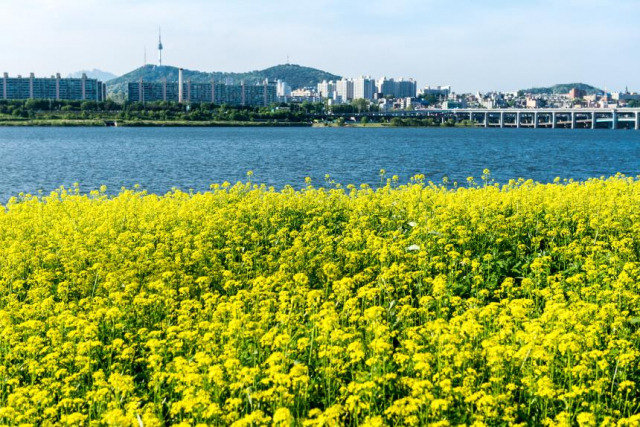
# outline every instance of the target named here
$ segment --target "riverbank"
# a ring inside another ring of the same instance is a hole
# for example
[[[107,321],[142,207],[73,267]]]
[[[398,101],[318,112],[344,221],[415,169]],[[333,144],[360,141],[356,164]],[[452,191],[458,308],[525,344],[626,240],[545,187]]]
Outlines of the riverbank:
[[[382,128],[395,127],[387,123],[368,123],[364,124],[356,122],[354,123],[346,123],[342,125],[335,123],[327,123],[323,122],[321,123],[313,123],[311,127],[318,128],[330,127],[337,128],[341,127],[344,128]]]
[[[362,123],[358,122],[341,124],[330,122],[315,123],[307,122],[254,121],[198,121],[176,120],[110,120],[92,119],[74,120],[42,119],[25,119],[21,120],[0,120],[0,127],[16,127],[20,126],[31,127],[74,127],[78,126],[89,127],[183,127],[307,127],[322,128],[326,127],[339,128],[391,128],[414,127],[477,127],[473,125],[461,124],[449,125],[434,125],[430,126],[405,124],[399,125],[391,123]]]
[[[329,128],[327,127],[336,128],[449,128],[453,127],[460,128],[469,128],[480,127],[473,123],[469,124],[457,123],[454,125],[447,124],[423,125],[401,124],[401,125],[390,123],[364,123],[357,122],[341,124],[335,123],[327,123],[324,122],[320,123],[313,123],[311,127],[318,128]]]
[[[310,127],[312,123],[304,122],[250,121],[198,121],[176,120],[157,121],[155,120],[104,120],[93,119],[79,120],[56,120],[38,119],[28,120],[0,120],[0,126],[13,127],[13,126],[56,127],[72,127],[76,126],[95,127],[103,127],[107,126],[122,127]]]

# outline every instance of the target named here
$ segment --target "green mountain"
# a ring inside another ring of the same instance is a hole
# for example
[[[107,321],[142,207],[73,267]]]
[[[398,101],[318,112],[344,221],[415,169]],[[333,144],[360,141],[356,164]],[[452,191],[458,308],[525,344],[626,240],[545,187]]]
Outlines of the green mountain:
[[[282,80],[288,83],[294,89],[306,87],[314,87],[324,80],[340,80],[341,76],[336,75],[320,70],[293,64],[288,64],[284,65],[279,65],[265,69],[261,71],[256,71],[253,73],[258,73],[266,78],[270,80]]]
[[[553,86],[549,87],[543,87],[527,89],[523,90],[524,93],[533,94],[567,94],[571,89],[576,88],[585,91],[587,95],[596,94],[594,93],[602,92],[602,90],[593,86],[587,84],[581,83],[569,83],[567,84],[557,84]]]
[[[243,81],[247,84],[262,83],[265,79],[274,80],[282,80],[288,83],[293,89],[317,85],[322,80],[338,80],[342,77],[320,70],[293,64],[273,66],[267,69],[240,73],[218,72],[203,72],[183,69],[183,77],[185,81],[189,80],[195,83],[208,82],[212,80],[221,81],[231,79],[236,83]],[[107,82],[107,88],[108,96],[115,98],[121,98],[127,93],[127,83],[143,80],[150,82],[160,82],[165,79],[169,82],[178,82],[178,68],[171,66],[146,65]]]

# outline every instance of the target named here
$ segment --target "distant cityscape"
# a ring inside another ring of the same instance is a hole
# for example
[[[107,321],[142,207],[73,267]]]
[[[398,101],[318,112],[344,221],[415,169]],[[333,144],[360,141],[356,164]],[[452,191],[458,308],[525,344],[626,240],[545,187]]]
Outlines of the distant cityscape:
[[[640,94],[626,90],[622,92],[594,91],[590,93],[577,87],[572,88],[566,93],[528,93],[522,90],[514,92],[455,93],[451,86],[426,86],[418,89],[416,80],[403,78],[397,79],[384,77],[377,79],[367,76],[330,81],[323,80],[314,87],[292,88],[285,80],[267,81],[256,84],[237,83],[232,79],[204,83],[187,80],[182,82],[160,81],[141,81],[128,83],[126,100],[133,102],[146,102],[169,101],[173,102],[226,104],[236,106],[266,106],[276,103],[322,102],[328,106],[350,104],[357,100],[363,100],[377,111],[384,112],[398,110],[483,108],[487,109],[522,108],[532,109],[541,108],[619,108],[640,106]],[[38,99],[104,101],[108,99],[106,83],[96,79],[89,78],[83,73],[81,77],[63,78],[59,74],[49,77],[36,77],[32,72],[28,77],[18,76],[11,77],[5,72],[2,78],[2,100]],[[182,85],[182,97],[179,89]]]
[[[336,82],[322,82],[315,88],[298,89],[287,92],[287,88],[279,86],[278,96],[294,102],[300,102],[304,100],[326,101],[329,105],[347,103],[362,98],[378,105],[379,111],[402,110],[416,110],[425,108],[450,109],[482,108],[487,109],[524,108],[623,108],[640,102],[640,93],[622,92],[612,92],[602,91],[598,93],[588,94],[583,89],[571,88],[568,93],[544,94],[534,94],[523,91],[455,94],[451,86],[426,86],[418,90],[413,79],[395,81],[384,77],[375,81],[369,77],[361,77],[356,79],[346,79]],[[362,90],[363,85],[366,89]]]
[[[610,92],[589,87],[589,93],[581,87],[569,87],[566,93],[530,93],[522,90],[514,92],[455,93],[451,86],[426,86],[419,88],[414,78],[374,78],[367,76],[322,81],[311,87],[293,87],[283,78],[249,83],[228,78],[221,81],[195,82],[184,78],[180,67],[178,81],[168,81],[166,77],[158,81],[148,81],[141,79],[127,82],[126,93],[119,101],[148,102],[210,103],[234,106],[267,106],[277,103],[324,103],[328,108],[356,102],[368,111],[388,112],[401,110],[406,111],[429,109],[501,109],[510,108],[521,109],[558,108],[611,108],[640,107],[640,94],[635,92]],[[89,78],[83,71],[80,76],[62,78],[59,73],[49,78],[36,76],[32,73],[27,77],[2,75],[2,100],[50,99],[55,100],[104,101],[109,98],[106,83],[96,78]],[[163,46],[159,32],[158,43],[158,68],[163,70],[162,59]],[[111,74],[93,70],[97,76],[103,77]]]

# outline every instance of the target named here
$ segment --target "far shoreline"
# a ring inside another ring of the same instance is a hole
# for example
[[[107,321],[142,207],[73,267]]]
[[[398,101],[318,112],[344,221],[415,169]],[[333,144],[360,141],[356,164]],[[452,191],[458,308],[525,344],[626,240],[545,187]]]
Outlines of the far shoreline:
[[[305,122],[262,122],[240,121],[116,121],[94,120],[19,120],[15,121],[0,121],[0,127],[311,127],[313,123]]]
[[[302,127],[325,128],[379,128],[391,129],[412,128],[484,128],[479,126],[457,124],[453,126],[413,126],[409,125],[397,126],[387,123],[345,123],[341,125],[336,123],[287,122],[275,122],[231,121],[137,121],[97,120],[93,119],[79,120],[0,120],[0,127],[248,127],[252,128],[265,127],[294,127],[298,128]]]

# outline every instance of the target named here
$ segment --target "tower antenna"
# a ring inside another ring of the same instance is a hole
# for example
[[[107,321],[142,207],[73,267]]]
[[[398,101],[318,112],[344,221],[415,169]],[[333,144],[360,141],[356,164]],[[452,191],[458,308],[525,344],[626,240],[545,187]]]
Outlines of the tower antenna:
[[[161,29],[159,26],[159,41],[158,45],[159,57],[159,66],[162,66],[162,54],[163,46],[161,40]]]

